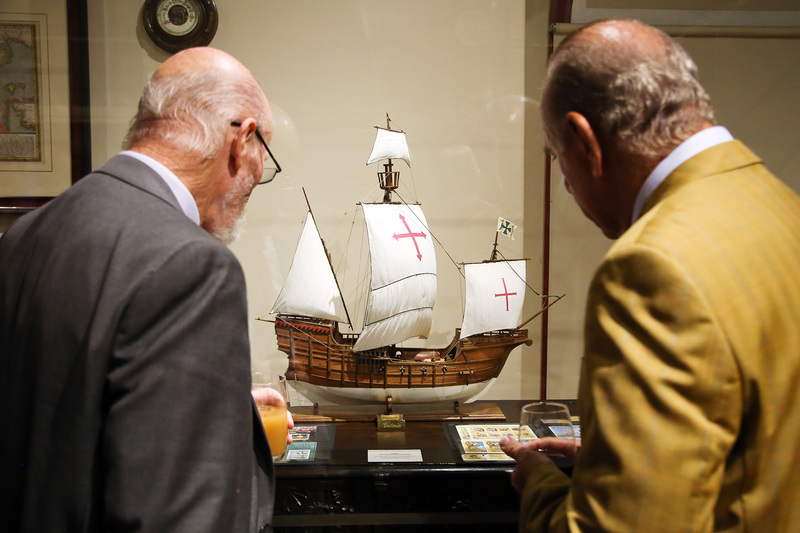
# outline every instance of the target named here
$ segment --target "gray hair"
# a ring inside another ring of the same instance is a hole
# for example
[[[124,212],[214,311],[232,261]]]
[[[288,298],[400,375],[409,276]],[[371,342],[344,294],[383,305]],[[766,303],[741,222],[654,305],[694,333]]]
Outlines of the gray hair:
[[[699,82],[695,63],[682,47],[663,32],[635,21],[619,21],[650,30],[663,41],[664,47],[656,53],[630,39],[627,31],[616,31],[614,21],[610,22],[610,31],[598,30],[604,34],[600,39],[583,39],[582,34],[602,22],[587,26],[567,37],[551,57],[544,83],[542,111],[545,130],[551,142],[561,147],[564,136],[564,116],[572,110],[585,116],[601,139],[624,147],[629,151],[648,157],[663,157],[697,130],[700,124],[715,123],[710,98]]]
[[[122,148],[127,148],[140,141],[154,139],[169,143],[182,150],[206,159],[215,158],[220,149],[232,121],[251,116],[255,118],[259,129],[265,131],[267,124],[267,115],[259,98],[260,89],[254,80],[209,68],[205,70],[194,70],[160,77],[156,71],[149,76],[139,103],[137,114],[132,120]]]

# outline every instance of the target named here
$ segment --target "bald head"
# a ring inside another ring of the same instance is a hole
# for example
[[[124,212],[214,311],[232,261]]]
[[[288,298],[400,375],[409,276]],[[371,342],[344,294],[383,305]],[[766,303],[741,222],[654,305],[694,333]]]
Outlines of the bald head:
[[[652,171],[672,150],[695,133],[713,124],[713,115],[707,94],[698,82],[694,63],[681,47],[660,30],[632,20],[608,20],[587,25],[565,39],[550,58],[544,84],[541,109],[548,150],[556,155],[565,180],[565,186],[585,214],[610,238],[618,238],[630,225],[637,194]]]
[[[248,69],[232,56],[220,50],[206,47],[197,47],[182,51],[168,58],[149,78],[140,101],[138,111],[131,124],[124,146],[135,150],[154,143],[176,149],[195,157],[212,158],[216,156],[231,122],[250,116],[256,119],[259,131],[269,140],[272,130],[272,120],[268,102],[257,82]]]
[[[225,52],[208,47],[198,47],[182,51],[170,57],[149,77],[124,144],[126,148],[146,155],[162,163],[186,186],[197,206],[201,226],[220,241],[230,243],[236,238],[244,220],[244,210],[253,188],[258,184],[267,153],[258,140],[257,131],[268,143],[272,135],[272,122],[269,104],[260,87],[250,72],[237,60]]]
[[[604,21],[588,25],[581,31],[577,31],[565,41],[573,40],[585,46],[593,47],[599,47],[614,55],[622,55],[622,59],[640,57],[663,57],[666,45],[669,38],[659,30],[634,20],[621,19]]]
[[[207,47],[195,47],[180,52],[169,57],[155,72],[155,76],[165,78],[184,75],[195,72],[215,72],[219,75],[233,77],[252,78],[249,71],[235,58],[220,50]]]
[[[633,153],[656,160],[662,158],[685,139],[715,122],[708,95],[698,81],[696,66],[680,45],[658,29],[633,20],[608,20],[587,25],[565,39],[550,59],[542,96],[542,113],[548,136],[556,145],[563,136],[564,118],[571,110],[586,117],[602,143],[628,147]]]

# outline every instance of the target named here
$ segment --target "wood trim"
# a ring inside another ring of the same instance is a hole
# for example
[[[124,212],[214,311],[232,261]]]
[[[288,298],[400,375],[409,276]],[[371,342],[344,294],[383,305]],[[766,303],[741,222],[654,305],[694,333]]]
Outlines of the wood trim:
[[[88,35],[87,0],[66,0],[67,12],[68,57],[69,69],[70,134],[71,182],[74,183],[91,171],[90,103],[89,84]],[[46,204],[53,197],[0,197],[0,214],[24,214]]]
[[[563,23],[570,23],[572,14],[572,0],[550,0],[549,20],[550,24]]]

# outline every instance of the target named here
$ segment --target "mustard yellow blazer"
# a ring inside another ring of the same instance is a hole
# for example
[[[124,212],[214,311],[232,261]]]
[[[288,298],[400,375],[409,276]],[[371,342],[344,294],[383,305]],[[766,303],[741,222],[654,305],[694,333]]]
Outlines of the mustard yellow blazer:
[[[585,349],[579,394],[583,447],[571,480],[550,465],[537,468],[523,491],[519,529],[526,531],[701,532],[800,532],[800,198],[766,169],[761,160],[737,140],[706,150],[681,165],[659,187],[645,205],[642,217],[612,246],[596,272],[589,291],[585,324]]]

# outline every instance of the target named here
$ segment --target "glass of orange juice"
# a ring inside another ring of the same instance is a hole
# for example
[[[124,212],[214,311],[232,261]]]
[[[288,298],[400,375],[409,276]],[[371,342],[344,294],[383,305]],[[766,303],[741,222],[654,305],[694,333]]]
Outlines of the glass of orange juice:
[[[255,373],[252,388],[252,394],[256,403],[267,438],[274,462],[283,457],[286,449],[288,437],[286,377],[276,372]]]

